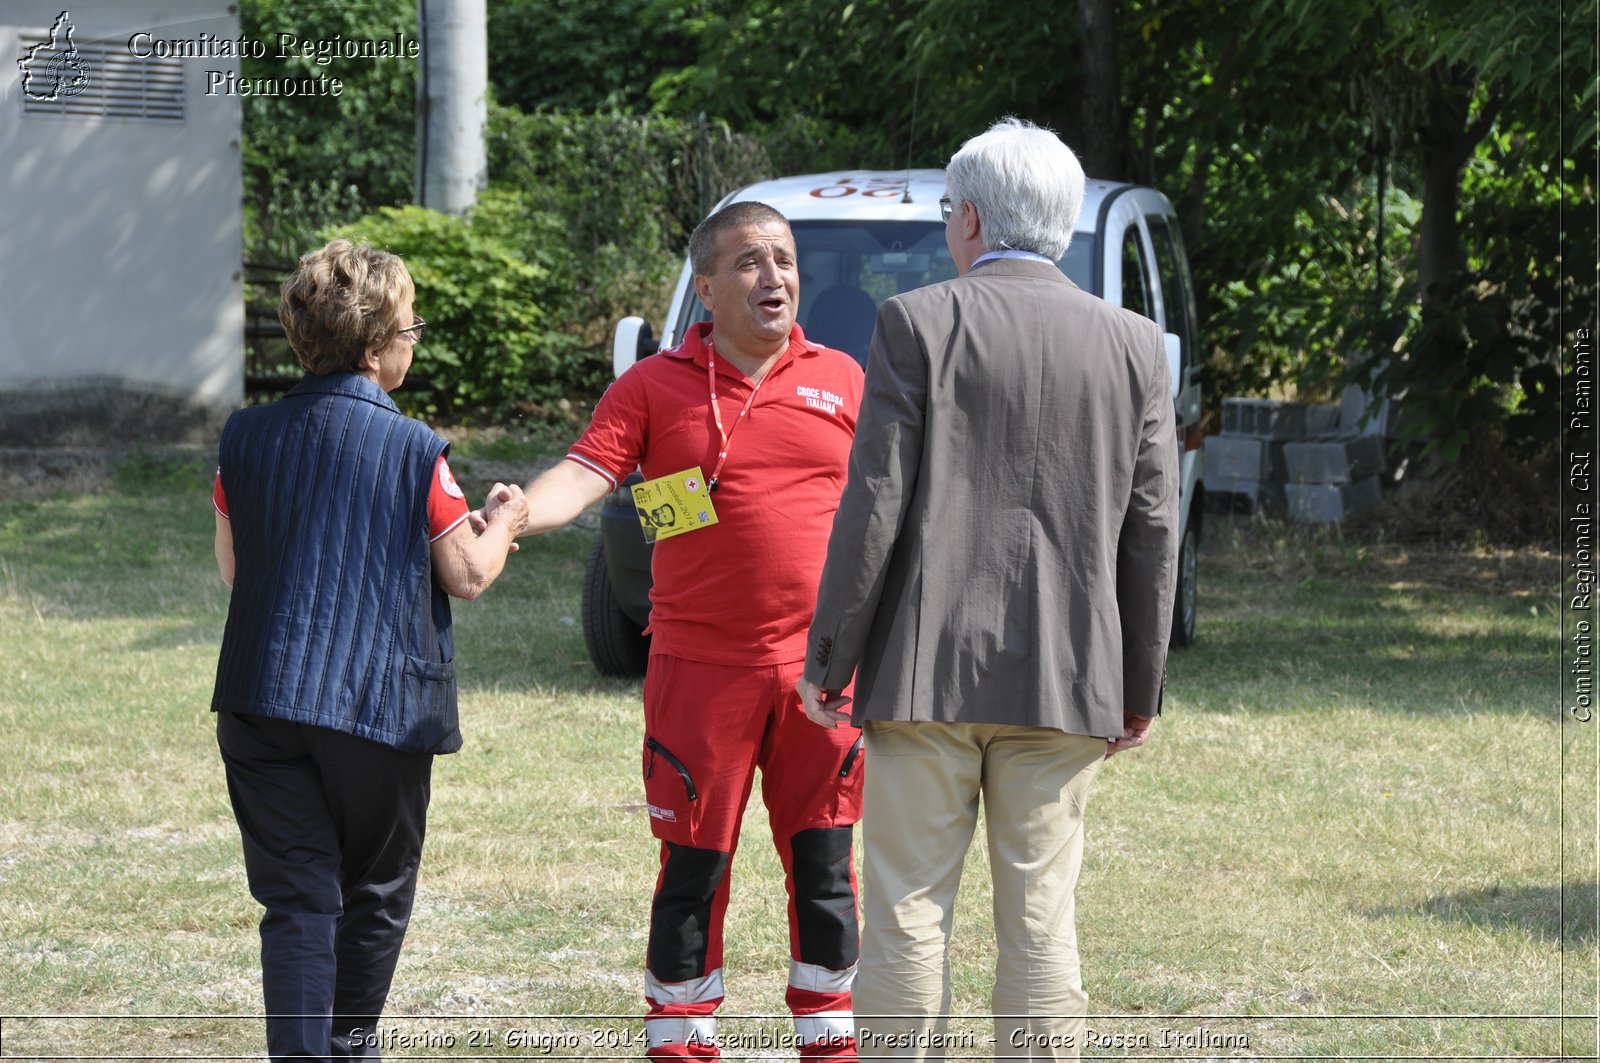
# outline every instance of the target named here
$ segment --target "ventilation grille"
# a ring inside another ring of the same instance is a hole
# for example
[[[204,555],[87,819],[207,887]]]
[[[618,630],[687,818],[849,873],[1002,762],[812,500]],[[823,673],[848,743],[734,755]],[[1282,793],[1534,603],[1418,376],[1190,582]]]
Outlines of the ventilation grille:
[[[29,115],[182,123],[185,117],[182,60],[177,57],[138,57],[129,53],[125,43],[95,42],[74,45],[75,57],[59,45],[51,46],[49,35],[25,34],[20,37],[22,60],[27,60],[31,76],[22,95],[24,113]],[[88,78],[85,84],[74,85],[79,65]],[[55,99],[37,97],[54,91]]]

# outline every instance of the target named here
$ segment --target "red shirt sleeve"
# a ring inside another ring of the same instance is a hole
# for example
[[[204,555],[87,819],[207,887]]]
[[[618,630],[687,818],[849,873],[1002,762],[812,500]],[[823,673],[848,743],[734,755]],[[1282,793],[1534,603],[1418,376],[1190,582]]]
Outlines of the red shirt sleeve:
[[[227,503],[221,480],[221,471],[219,466],[216,475],[213,490],[213,503],[216,510],[222,517],[229,518]]]
[[[451,531],[467,517],[470,508],[447,463],[445,456],[441,455],[436,464],[430,489],[428,502],[430,542],[435,541]]]
[[[609,387],[597,405],[589,426],[569,450],[567,457],[610,479],[614,488],[641,464],[649,421],[648,395],[640,365],[634,365]]]

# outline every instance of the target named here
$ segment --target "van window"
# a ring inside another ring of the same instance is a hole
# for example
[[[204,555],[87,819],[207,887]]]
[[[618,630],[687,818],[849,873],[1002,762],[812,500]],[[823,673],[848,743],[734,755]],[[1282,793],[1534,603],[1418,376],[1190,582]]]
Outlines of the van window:
[[[1166,331],[1178,335],[1180,339],[1182,365],[1187,366],[1191,363],[1191,330],[1190,309],[1192,305],[1185,278],[1179,267],[1179,249],[1174,240],[1174,229],[1166,216],[1152,215],[1146,218],[1151,232],[1165,318],[1164,327]]]
[[[1168,216],[1168,232],[1174,251],[1177,264],[1177,274],[1187,297],[1185,301],[1185,313],[1186,335],[1193,345],[1185,355],[1198,363],[1204,359],[1205,349],[1201,344],[1196,290],[1191,272],[1180,225],[1177,218]]]
[[[1122,290],[1121,305],[1152,320],[1156,319],[1148,288],[1144,246],[1140,238],[1140,230],[1135,226],[1130,226],[1126,231],[1123,239],[1121,259]]]

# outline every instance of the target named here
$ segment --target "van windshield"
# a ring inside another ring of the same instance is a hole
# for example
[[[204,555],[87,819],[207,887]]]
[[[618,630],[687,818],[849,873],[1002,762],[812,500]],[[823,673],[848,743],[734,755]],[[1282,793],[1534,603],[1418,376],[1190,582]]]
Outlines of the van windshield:
[[[800,278],[799,323],[808,339],[845,352],[864,366],[879,304],[889,297],[958,275],[944,238],[945,226],[937,222],[847,221],[796,221],[790,224],[796,240]],[[1093,234],[1078,233],[1058,266],[1080,286],[1091,291]],[[691,286],[687,294],[688,304],[678,316],[680,339],[690,325],[710,318]]]

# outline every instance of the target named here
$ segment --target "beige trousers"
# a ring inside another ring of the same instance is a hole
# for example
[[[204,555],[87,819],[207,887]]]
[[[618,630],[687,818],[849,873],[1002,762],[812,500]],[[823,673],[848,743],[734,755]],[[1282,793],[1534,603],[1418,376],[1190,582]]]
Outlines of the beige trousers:
[[[863,932],[854,1001],[861,1059],[946,1060],[985,1057],[947,1031],[951,997],[948,945],[962,865],[973,836],[982,797],[994,889],[994,916],[998,955],[992,999],[996,1060],[1076,1060],[1084,1033],[1088,999],[1081,986],[1074,916],[1074,891],[1081,864],[1083,814],[1090,785],[1107,749],[1107,740],[1034,727],[869,721],[865,728],[867,759],[863,829]]]

